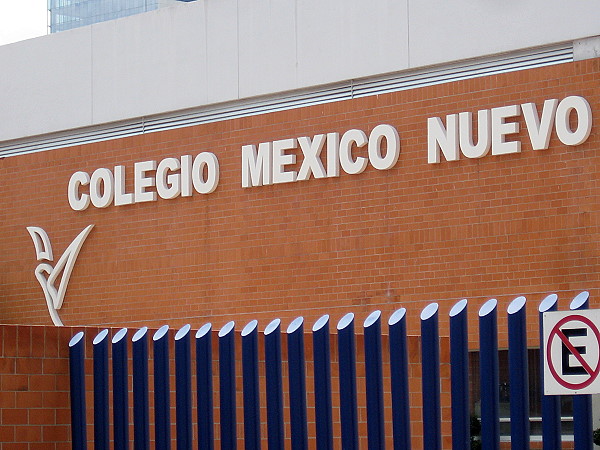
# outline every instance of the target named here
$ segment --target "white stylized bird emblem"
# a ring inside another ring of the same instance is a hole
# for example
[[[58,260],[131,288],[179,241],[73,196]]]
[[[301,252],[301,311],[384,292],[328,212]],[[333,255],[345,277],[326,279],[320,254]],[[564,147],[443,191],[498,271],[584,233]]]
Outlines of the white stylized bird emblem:
[[[38,265],[35,270],[35,275],[43,290],[46,300],[49,312],[53,322],[57,326],[63,325],[57,311],[62,306],[69,279],[77,257],[84,242],[94,225],[89,225],[82,231],[78,235],[67,248],[54,267],[47,262],[43,262]],[[41,227],[26,227],[34,243],[37,261],[53,261],[53,254],[50,240],[46,232]],[[60,276],[60,280],[58,288],[54,285]]]

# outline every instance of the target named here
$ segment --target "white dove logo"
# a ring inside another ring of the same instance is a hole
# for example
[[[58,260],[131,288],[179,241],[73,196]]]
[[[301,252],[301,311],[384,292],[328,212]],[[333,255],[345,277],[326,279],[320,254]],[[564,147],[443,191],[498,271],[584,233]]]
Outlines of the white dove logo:
[[[43,290],[46,300],[49,312],[53,322],[57,326],[63,325],[58,313],[63,303],[66,290],[77,257],[84,242],[94,225],[88,225],[72,242],[67,248],[54,267],[46,262],[40,263],[35,270],[35,275]],[[53,254],[50,240],[46,232],[41,227],[27,227],[27,230],[31,236],[34,244],[38,261],[53,261]],[[55,286],[55,283],[60,276],[60,280],[58,290]]]

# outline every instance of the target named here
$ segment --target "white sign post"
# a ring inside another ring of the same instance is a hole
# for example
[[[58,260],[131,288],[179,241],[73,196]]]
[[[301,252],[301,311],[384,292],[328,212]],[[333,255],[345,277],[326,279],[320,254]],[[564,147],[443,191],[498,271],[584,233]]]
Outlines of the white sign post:
[[[563,312],[547,312],[543,314],[544,340],[543,344],[544,360],[544,395],[564,395],[600,393],[600,310],[576,310]]]

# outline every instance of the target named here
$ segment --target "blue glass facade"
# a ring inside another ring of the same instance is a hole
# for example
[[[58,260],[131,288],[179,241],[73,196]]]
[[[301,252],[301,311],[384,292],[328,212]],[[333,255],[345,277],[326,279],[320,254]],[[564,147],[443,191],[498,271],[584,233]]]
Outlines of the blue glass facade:
[[[177,1],[187,1],[185,0],[48,0],[50,32],[53,33],[105,21],[119,18],[154,10],[167,5],[173,4]]]

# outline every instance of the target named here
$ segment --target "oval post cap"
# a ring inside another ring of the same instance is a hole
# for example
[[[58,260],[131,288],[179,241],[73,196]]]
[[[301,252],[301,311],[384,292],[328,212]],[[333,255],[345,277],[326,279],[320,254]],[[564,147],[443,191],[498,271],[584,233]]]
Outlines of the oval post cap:
[[[272,333],[280,327],[280,324],[281,322],[279,318],[272,320],[267,326],[264,331],[264,334],[267,335]]]
[[[169,327],[168,325],[164,325],[158,329],[154,334],[153,337],[153,341],[157,341],[164,337],[167,333],[169,329]]]
[[[580,309],[589,299],[589,293],[588,291],[584,291],[580,293],[571,301],[570,308],[572,310]]]
[[[468,299],[463,299],[459,301],[450,309],[449,315],[450,317],[454,317],[458,315],[464,311],[467,307],[468,303]]]
[[[287,334],[291,334],[295,332],[297,330],[303,325],[304,320],[305,319],[301,316],[293,320],[288,327],[286,332]]]
[[[394,325],[402,320],[406,315],[406,308],[402,307],[393,312],[389,319],[388,320],[388,325]]]
[[[136,342],[140,340],[146,336],[148,329],[149,328],[145,326],[136,331],[132,338],[132,342]]]
[[[197,339],[201,338],[210,332],[212,328],[212,324],[211,323],[207,323],[198,329],[195,336],[196,338]]]
[[[107,337],[109,332],[108,329],[104,329],[98,333],[93,340],[93,345],[97,345],[103,341]]]
[[[112,341],[113,344],[118,342],[125,338],[127,334],[128,330],[127,328],[122,328],[113,336]]]
[[[234,328],[235,327],[235,323],[234,321],[230,321],[222,327],[218,334],[219,339],[220,338],[225,336],[231,332]]]
[[[247,323],[244,327],[241,332],[241,336],[244,337],[251,334],[252,333],[257,329],[258,325],[258,321],[255,319]]]
[[[188,334],[189,334],[191,328],[190,324],[186,324],[178,330],[175,336],[175,340],[177,341],[180,340]]]
[[[548,311],[556,305],[558,301],[558,295],[553,293],[544,298],[540,304],[537,310],[541,313]]]
[[[84,336],[84,332],[82,331],[80,331],[73,336],[69,342],[69,347],[72,347],[76,345],[82,340]]]
[[[422,310],[422,311],[420,316],[421,320],[425,320],[429,319],[435,315],[438,311],[439,307],[438,303],[432,303],[428,305]]]
[[[321,329],[328,324],[330,318],[328,314],[321,316],[314,324],[311,331],[315,332]]]
[[[526,304],[526,299],[524,296],[520,296],[516,298],[508,305],[507,312],[510,316],[511,315],[515,314],[524,308]]]
[[[365,329],[373,325],[379,319],[381,315],[381,311],[379,310],[375,310],[377,311],[373,311],[365,320],[363,325]]]
[[[353,322],[354,318],[354,314],[352,313],[347,313],[347,314],[343,316],[340,320],[337,325],[337,330],[341,330],[347,327]]]
[[[490,299],[483,304],[479,311],[479,317],[483,317],[493,312],[496,308],[498,303],[496,299]]]

